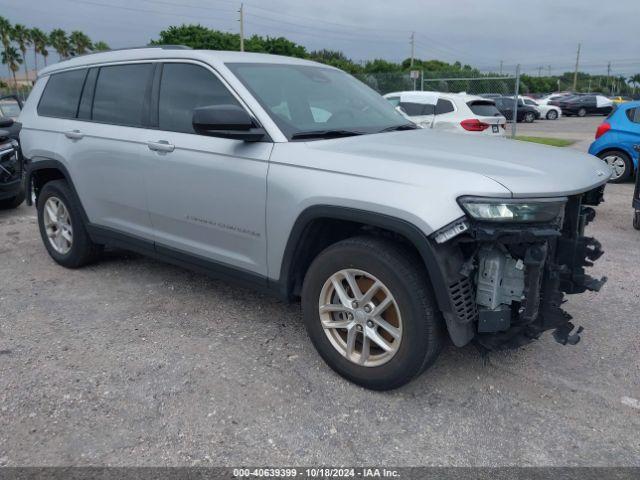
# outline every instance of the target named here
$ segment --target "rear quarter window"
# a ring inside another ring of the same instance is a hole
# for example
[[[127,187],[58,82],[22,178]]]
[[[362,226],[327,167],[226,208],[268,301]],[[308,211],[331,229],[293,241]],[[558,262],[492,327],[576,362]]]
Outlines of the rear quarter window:
[[[634,107],[636,108],[631,108],[627,110],[626,109],[626,114],[629,120],[634,123],[640,124],[640,107]]]
[[[501,114],[497,108],[494,102],[482,101],[471,101],[467,103],[467,104],[471,110],[475,115],[482,116],[500,116]]]
[[[82,69],[54,74],[52,74],[48,80],[37,108],[38,115],[62,118],[76,118],[79,101],[87,71],[87,69]]]
[[[435,110],[435,114],[438,115],[448,113],[455,111],[455,109],[452,102],[448,100],[442,99],[438,99],[437,104]]]

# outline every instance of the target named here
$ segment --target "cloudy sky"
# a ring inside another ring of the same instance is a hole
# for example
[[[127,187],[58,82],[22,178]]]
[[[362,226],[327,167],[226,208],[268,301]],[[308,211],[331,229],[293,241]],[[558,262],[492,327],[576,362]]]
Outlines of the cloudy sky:
[[[249,0],[244,2],[246,35],[256,34],[287,37],[311,49],[324,48],[339,49],[356,60],[375,58],[400,60],[410,55],[409,35],[415,30],[416,58],[458,60],[485,70],[496,70],[502,59],[505,71],[514,69],[519,62],[526,73],[537,73],[540,66],[553,73],[572,71],[578,43],[582,43],[581,70],[606,74],[608,61],[612,61],[612,73],[628,75],[640,72],[640,0],[484,0],[322,0]],[[143,45],[168,26],[184,23],[197,23],[220,30],[238,32],[238,0],[0,0],[0,13],[12,22],[38,27],[46,31],[56,28],[85,31],[93,40],[104,40],[113,48]]]

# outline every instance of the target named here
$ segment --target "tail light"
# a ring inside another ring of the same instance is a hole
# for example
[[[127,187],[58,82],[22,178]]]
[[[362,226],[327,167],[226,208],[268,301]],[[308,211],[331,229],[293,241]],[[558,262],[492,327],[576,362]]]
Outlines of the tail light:
[[[470,131],[483,131],[490,127],[490,125],[486,123],[480,121],[476,119],[468,119],[460,122],[460,124],[465,130]]]
[[[604,122],[598,126],[595,136],[595,139],[597,139],[611,129],[611,125],[607,122]]]

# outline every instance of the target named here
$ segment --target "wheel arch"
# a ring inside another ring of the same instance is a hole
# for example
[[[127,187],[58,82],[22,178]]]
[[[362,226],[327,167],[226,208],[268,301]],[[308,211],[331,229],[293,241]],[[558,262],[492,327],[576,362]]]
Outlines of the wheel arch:
[[[418,252],[422,260],[435,295],[440,312],[448,312],[452,311],[445,275],[437,258],[437,251],[429,238],[415,225],[405,220],[380,213],[352,208],[326,205],[308,207],[298,216],[290,233],[285,249],[280,271],[279,285],[280,295],[289,300],[299,295],[302,281],[309,266],[315,256],[328,246],[345,238],[365,232],[380,235],[389,235],[406,242]]]

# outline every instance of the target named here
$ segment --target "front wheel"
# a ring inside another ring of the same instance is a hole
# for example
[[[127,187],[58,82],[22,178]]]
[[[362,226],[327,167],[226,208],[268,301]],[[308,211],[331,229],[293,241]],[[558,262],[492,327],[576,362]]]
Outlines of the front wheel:
[[[606,163],[607,163],[612,170],[612,175],[610,178],[609,182],[614,183],[621,183],[625,181],[630,177],[632,169],[632,161],[626,153],[619,151],[608,151],[599,154],[598,157],[602,159]]]
[[[421,260],[416,253],[396,242],[372,237],[356,237],[336,243],[320,253],[312,263],[305,277],[302,295],[303,316],[306,329],[317,351],[332,369],[349,380],[367,388],[378,390],[387,390],[402,386],[418,375],[435,361],[443,342],[443,328]]]
[[[558,112],[555,110],[551,110],[547,112],[546,117],[549,120],[556,120],[558,117]]]
[[[580,108],[577,113],[578,116],[581,117],[585,117],[587,113],[586,109],[584,108]]]

